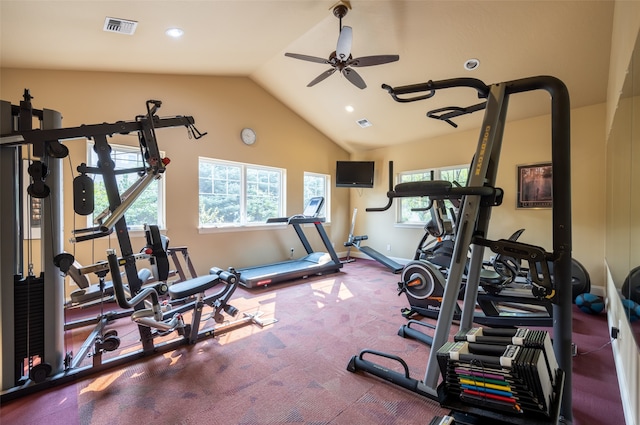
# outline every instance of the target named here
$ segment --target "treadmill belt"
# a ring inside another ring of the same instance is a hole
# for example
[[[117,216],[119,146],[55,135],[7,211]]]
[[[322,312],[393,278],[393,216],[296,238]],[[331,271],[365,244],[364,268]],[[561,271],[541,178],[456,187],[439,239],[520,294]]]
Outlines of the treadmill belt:
[[[336,265],[326,253],[314,253],[310,255],[297,260],[293,260],[259,266],[238,270],[240,274],[240,283],[249,288],[257,287],[316,274],[320,274],[338,271],[342,264]],[[330,261],[322,261],[325,257]]]

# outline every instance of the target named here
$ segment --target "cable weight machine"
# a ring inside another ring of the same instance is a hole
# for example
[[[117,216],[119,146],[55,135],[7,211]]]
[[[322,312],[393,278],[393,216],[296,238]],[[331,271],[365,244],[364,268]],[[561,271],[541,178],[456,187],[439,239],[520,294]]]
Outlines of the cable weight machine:
[[[399,357],[374,350],[365,349],[350,359],[347,368],[350,372],[365,371],[421,395],[439,401],[445,408],[446,395],[438,384],[440,376],[437,352],[448,341],[467,260],[467,253],[471,247],[471,256],[460,323],[460,330],[468,330],[472,328],[485,246],[495,252],[528,261],[534,271],[538,266],[542,274],[534,276],[535,296],[550,300],[553,305],[553,351],[558,362],[558,384],[555,390],[555,400],[548,418],[523,422],[521,417],[505,417],[490,410],[472,412],[480,419],[490,418],[488,423],[518,423],[543,424],[572,422],[571,387],[572,356],[571,349],[572,322],[571,233],[570,135],[570,104],[568,90],[562,81],[552,76],[538,76],[488,85],[474,78],[459,78],[395,87],[383,86],[396,102],[410,102],[432,98],[437,91],[450,88],[463,87],[474,89],[484,102],[467,108],[453,107],[432,111],[427,116],[447,122],[455,127],[454,118],[480,110],[485,112],[467,186],[454,188],[449,182],[434,181],[401,183],[387,193],[388,203],[383,209],[388,209],[397,197],[462,198],[462,204],[454,250],[424,378],[420,380],[410,377],[406,363]],[[504,240],[493,241],[486,239],[492,208],[500,205],[502,190],[495,187],[508,103],[511,95],[536,90],[546,90],[551,96],[553,190],[552,223],[553,252],[547,252],[538,247],[528,247],[516,242]],[[397,361],[402,367],[404,374],[372,362],[371,357],[381,357]],[[466,414],[463,406],[455,405],[454,411]],[[553,264],[553,285],[547,261]],[[405,96],[421,93],[412,97]]]
[[[0,247],[0,282],[2,357],[0,401],[4,402],[24,395],[130,362],[144,356],[175,349],[178,345],[189,344],[237,326],[252,323],[266,325],[255,315],[245,314],[245,318],[214,328],[199,330],[199,321],[186,324],[180,320],[181,313],[191,311],[199,318],[204,304],[214,307],[211,317],[221,324],[222,312],[235,316],[238,311],[227,303],[238,283],[236,270],[212,270],[209,275],[186,280],[171,286],[169,292],[173,299],[196,297],[194,301],[168,311],[162,311],[153,295],[155,289],[142,287],[136,263],[140,256],[133,251],[124,214],[142,191],[153,181],[162,176],[169,161],[161,156],[155,135],[156,128],[186,127],[190,137],[198,139],[206,134],[198,131],[191,116],[158,117],[156,113],[162,104],[159,100],[146,101],[146,114],[137,116],[134,120],[62,128],[60,112],[45,109],[39,110],[32,107],[30,91],[26,88],[19,106],[0,100],[0,237],[4,242]],[[85,174],[101,174],[109,203],[108,216],[94,228],[75,231],[74,243],[105,237],[115,231],[118,241],[120,257],[109,251],[110,272],[118,278],[118,303],[134,309],[131,316],[138,326],[141,348],[107,360],[102,355],[117,348],[120,342],[112,331],[103,332],[107,318],[102,318],[81,349],[79,354],[64,353],[64,283],[62,273],[67,273],[74,260],[73,254],[63,252],[62,233],[62,160],[70,153],[62,142],[75,139],[92,139],[99,158],[98,167],[77,166],[81,175],[74,179],[74,211],[82,216],[93,212],[93,182]],[[25,188],[30,197],[42,199],[42,274],[38,277],[32,275],[30,266],[28,276],[24,277],[22,206]],[[137,134],[145,165],[134,169],[116,170],[108,140],[113,134]],[[154,250],[149,259],[157,267],[159,280],[165,280],[168,275],[168,261],[164,249]],[[119,173],[138,173],[140,177],[126,197],[119,192],[116,177]],[[34,159],[28,167],[29,184],[22,182],[22,149],[30,146]],[[176,330],[181,337],[165,342],[153,342],[156,336]],[[155,245],[162,245],[157,227],[149,226],[152,237],[146,239]],[[124,268],[131,297],[124,295],[119,268]],[[223,286],[222,290],[204,297],[203,292],[219,284]],[[82,357],[91,353],[93,365],[81,366]],[[38,129],[31,128],[36,118],[40,121]],[[28,306],[19,303],[26,297]]]

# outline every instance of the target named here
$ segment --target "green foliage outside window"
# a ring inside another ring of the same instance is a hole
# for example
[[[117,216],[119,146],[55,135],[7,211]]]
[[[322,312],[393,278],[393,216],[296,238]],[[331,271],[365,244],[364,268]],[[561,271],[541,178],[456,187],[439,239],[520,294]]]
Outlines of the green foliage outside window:
[[[141,194],[125,213],[125,219],[129,229],[142,229],[145,224],[155,224],[163,228],[164,224],[163,209],[159,204],[162,197],[160,192],[162,188],[160,180],[154,180]],[[111,156],[115,164],[115,169],[118,170],[142,167],[144,163],[138,149],[130,147],[111,144]],[[93,226],[95,217],[109,208],[109,204],[106,189],[102,175],[94,175],[94,214],[90,216],[91,222],[88,226]],[[139,175],[135,172],[127,174],[120,174],[116,176],[118,190],[121,195],[134,183],[139,179]],[[93,150],[93,143],[88,143],[89,166],[97,167],[97,156]]]
[[[304,189],[303,208],[308,204],[311,198],[321,196],[325,198],[325,202],[320,211],[318,216],[325,217],[328,221],[327,211],[327,207],[330,203],[328,197],[327,189],[329,186],[328,181],[329,175],[310,173],[305,172],[304,177]]]
[[[280,216],[279,211],[281,181],[280,180],[281,173],[277,171],[273,171],[262,169],[251,168],[247,167],[246,174],[246,178],[247,182],[246,186],[247,194],[246,198],[247,206],[247,210],[246,219],[247,223],[261,223],[266,222],[268,218]]]
[[[400,222],[409,223],[419,223],[428,221],[428,211],[413,211],[413,209],[422,208],[426,207],[428,204],[428,198],[400,198]],[[399,183],[413,182],[418,181],[428,181],[432,180],[433,171],[429,170],[409,173],[403,173],[399,175]]]
[[[200,161],[199,172],[199,204],[200,220],[201,224],[240,223],[241,167],[229,165],[221,165]]]
[[[281,205],[283,181],[283,174],[281,170],[239,163],[217,162],[212,160],[200,159],[199,164],[199,218],[201,226],[234,225],[265,223],[268,218],[281,216]]]

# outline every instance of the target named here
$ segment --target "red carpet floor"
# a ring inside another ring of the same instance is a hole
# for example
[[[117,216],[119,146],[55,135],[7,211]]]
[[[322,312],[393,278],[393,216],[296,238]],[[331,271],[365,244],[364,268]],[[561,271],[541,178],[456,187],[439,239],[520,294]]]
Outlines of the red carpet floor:
[[[368,375],[351,373],[346,370],[347,361],[362,349],[371,348],[398,355],[407,362],[412,378],[423,379],[428,356],[428,348],[397,336],[398,328],[407,321],[398,313],[407,303],[405,296],[396,296],[397,276],[373,261],[360,260],[345,265],[342,272],[255,290],[238,289],[233,304],[242,312],[263,312],[263,318],[277,318],[278,323],[262,328],[254,324],[163,354],[156,355],[61,386],[13,400],[0,407],[1,424],[21,425],[54,424],[74,425],[123,424],[331,424],[428,424],[432,417],[448,413],[435,402]],[[607,423],[623,424],[624,420],[605,316],[589,316],[575,309],[573,341],[579,346],[573,369],[573,401],[574,425]],[[117,329],[122,340],[119,353],[137,349],[137,330],[126,317],[113,323],[110,328]],[[76,349],[92,328],[71,331],[67,339]]]

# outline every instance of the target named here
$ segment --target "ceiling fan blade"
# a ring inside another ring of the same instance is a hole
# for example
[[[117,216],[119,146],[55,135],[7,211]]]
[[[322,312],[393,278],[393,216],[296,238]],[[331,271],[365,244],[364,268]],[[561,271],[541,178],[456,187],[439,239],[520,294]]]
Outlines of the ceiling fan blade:
[[[353,59],[347,63],[347,66],[360,67],[370,66],[384,64],[397,61],[399,60],[399,55],[378,55],[374,56],[368,56],[356,58]]]
[[[285,53],[285,56],[297,59],[313,62],[317,63],[328,64],[329,62],[325,59],[313,56],[299,54],[293,53]]]
[[[342,70],[342,73],[345,77],[348,80],[357,87],[361,89],[367,88],[366,84],[359,74],[354,70],[350,68],[346,67]]]
[[[331,68],[321,74],[313,80],[307,85],[307,87],[311,87],[322,81],[331,75],[336,71],[336,68]]]
[[[336,55],[339,60],[344,61],[348,60],[351,51],[352,41],[352,28],[348,26],[342,26],[338,40],[336,51]]]

